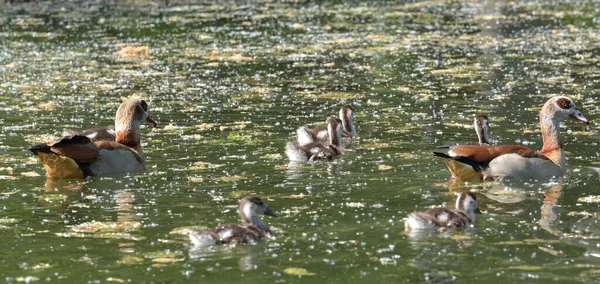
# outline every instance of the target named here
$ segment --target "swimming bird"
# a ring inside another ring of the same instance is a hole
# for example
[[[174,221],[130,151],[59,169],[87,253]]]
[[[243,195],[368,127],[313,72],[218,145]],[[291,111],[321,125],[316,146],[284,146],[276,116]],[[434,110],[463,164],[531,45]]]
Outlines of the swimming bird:
[[[147,103],[141,99],[133,98],[125,101],[120,105],[116,113],[115,122],[116,141],[101,140],[93,142],[89,137],[78,135],[64,137],[59,141],[48,144],[33,145],[30,149],[39,159],[44,166],[48,177],[59,178],[83,178],[87,176],[101,176],[126,173],[141,172],[145,170],[144,164],[145,160],[140,141],[140,127],[142,122],[146,122],[156,126],[156,122],[150,117]]]
[[[196,246],[208,246],[226,244],[243,244],[254,243],[272,234],[269,228],[260,218],[261,215],[277,216],[277,214],[268,208],[267,204],[257,196],[246,196],[240,203],[238,212],[242,220],[242,224],[223,224],[213,229],[198,231],[191,231],[188,235],[191,242]]]
[[[289,142],[286,147],[286,154],[290,161],[303,162],[318,160],[324,160],[331,161],[334,157],[343,154],[343,148],[341,144],[343,128],[342,127],[342,121],[335,117],[330,117],[327,128],[328,130],[329,143],[311,142],[313,143],[304,144]]]
[[[454,179],[461,180],[486,180],[523,179],[548,179],[554,177],[560,177],[565,173],[566,161],[562,142],[559,131],[559,122],[569,118],[588,124],[589,122],[576,107],[572,100],[564,96],[556,96],[549,99],[543,106],[540,112],[540,123],[542,135],[543,147],[539,152],[526,147],[514,145],[488,146],[464,145],[451,147],[447,154],[445,153],[433,152],[437,156],[443,158]]]
[[[474,145],[485,146],[490,145],[489,138],[488,139],[489,123],[488,116],[484,114],[477,114],[474,118],[474,129],[478,137],[478,142],[467,142],[460,145]],[[438,146],[438,148],[444,148],[449,149],[457,146],[442,145],[444,146]]]
[[[488,133],[489,131],[489,123],[488,116],[484,114],[477,114],[474,119],[474,128],[477,134],[478,138],[478,144],[481,145],[485,146],[486,145],[490,145]]]
[[[449,227],[447,228],[464,227],[475,220],[475,213],[480,214],[481,212],[477,205],[476,197],[475,193],[466,191],[461,193],[458,197],[456,203],[456,208],[452,209],[447,207],[442,207],[434,208],[421,212],[412,212],[407,218],[405,222],[405,231],[409,231],[419,229],[429,229],[439,227]]]
[[[326,127],[318,126],[311,128],[305,126],[297,129],[297,134],[298,136],[297,141],[299,145],[304,145],[317,142],[324,143],[329,143],[329,135]],[[352,109],[351,105],[347,104],[340,109],[339,114],[339,119],[341,120],[343,129],[342,137],[351,139],[358,136],[356,129],[353,123],[354,121],[353,109]]]

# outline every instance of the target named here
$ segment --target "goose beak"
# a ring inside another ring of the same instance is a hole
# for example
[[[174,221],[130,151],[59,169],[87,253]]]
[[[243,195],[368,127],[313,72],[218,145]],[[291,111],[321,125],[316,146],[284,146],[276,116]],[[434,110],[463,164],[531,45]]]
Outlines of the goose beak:
[[[573,119],[589,125],[589,121],[584,117],[580,111],[576,109],[570,116]]]
[[[272,217],[277,217],[277,214],[269,208],[267,208],[264,213],[265,215],[274,216]]]
[[[153,125],[155,127],[159,124],[155,121],[148,115],[146,119],[146,122],[149,124]]]
[[[477,207],[474,212],[474,213],[478,214],[482,214],[481,210]]]

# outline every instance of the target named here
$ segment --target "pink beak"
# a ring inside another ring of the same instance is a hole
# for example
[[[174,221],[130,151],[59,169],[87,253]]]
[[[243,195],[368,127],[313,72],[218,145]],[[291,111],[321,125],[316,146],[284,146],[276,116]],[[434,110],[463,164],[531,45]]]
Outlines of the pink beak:
[[[570,116],[573,119],[581,122],[587,124],[589,124],[589,121],[584,117],[580,111],[576,109]]]

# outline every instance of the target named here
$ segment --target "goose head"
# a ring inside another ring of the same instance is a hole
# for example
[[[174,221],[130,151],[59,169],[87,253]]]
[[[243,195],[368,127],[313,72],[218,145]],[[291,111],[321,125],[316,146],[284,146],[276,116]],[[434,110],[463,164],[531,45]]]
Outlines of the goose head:
[[[140,127],[143,121],[157,127],[157,122],[152,119],[149,114],[148,105],[144,100],[136,98],[131,98],[120,104],[115,116],[115,122],[116,142],[130,147],[135,148],[139,151],[140,138]]]
[[[481,212],[477,204],[476,197],[475,193],[467,191],[462,193],[461,193],[457,199],[456,204],[456,208],[457,210],[465,212],[470,216],[471,220],[475,220],[475,213],[480,214],[481,214]]]
[[[342,107],[339,112],[339,118],[341,119],[344,132],[345,133],[350,136],[357,136],[357,133],[354,125],[353,124],[354,119],[353,110],[351,106],[352,105],[347,104],[343,106]]]
[[[121,131],[139,128],[142,122],[148,123],[156,127],[158,123],[152,119],[149,114],[148,105],[145,100],[140,99],[136,98],[131,98],[121,103],[116,113],[115,120],[115,131]]]
[[[569,118],[579,121],[586,124],[590,123],[575,106],[573,101],[567,97],[563,96],[555,96],[547,101],[542,108],[540,116],[542,123],[546,120],[554,120],[560,121]]]
[[[480,145],[481,144],[490,144],[489,141],[488,135],[489,127],[489,123],[487,115],[481,114],[477,114],[474,119],[474,127],[478,136]]]
[[[266,231],[270,231],[268,226],[260,219],[260,216],[265,215],[276,217],[277,215],[275,212],[268,208],[267,204],[263,201],[257,196],[248,196],[243,198],[240,204],[239,209],[239,213],[241,217],[244,224],[253,224],[259,228]]]
[[[342,135],[343,131],[342,122],[343,121],[338,118],[334,117],[331,117],[328,121],[327,130],[328,128],[328,133],[330,141],[330,144],[339,147],[341,147],[342,143]]]

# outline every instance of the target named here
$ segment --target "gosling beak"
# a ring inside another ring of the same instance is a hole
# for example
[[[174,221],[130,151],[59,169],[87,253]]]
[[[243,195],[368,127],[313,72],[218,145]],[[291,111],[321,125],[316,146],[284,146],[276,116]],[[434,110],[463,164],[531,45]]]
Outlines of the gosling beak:
[[[589,121],[584,117],[580,111],[576,109],[570,116],[573,119],[589,125]]]
[[[264,213],[265,215],[274,216],[272,217],[277,217],[277,214],[269,208],[267,208]]]
[[[146,119],[146,122],[149,124],[153,125],[155,127],[159,124],[155,121],[148,115]]]

